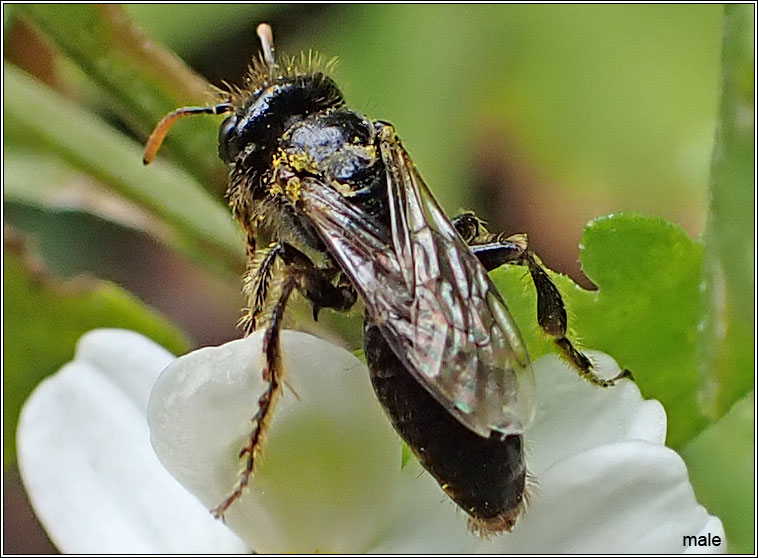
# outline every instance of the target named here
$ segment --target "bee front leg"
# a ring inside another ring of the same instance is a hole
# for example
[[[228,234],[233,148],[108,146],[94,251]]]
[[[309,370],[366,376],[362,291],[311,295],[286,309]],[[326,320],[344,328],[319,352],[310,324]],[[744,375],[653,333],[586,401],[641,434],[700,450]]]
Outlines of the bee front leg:
[[[595,372],[591,360],[574,346],[567,336],[567,314],[561,294],[534,253],[528,249],[527,235],[517,234],[505,238],[487,231],[483,222],[471,212],[465,212],[453,219],[452,223],[488,272],[506,263],[526,266],[529,271],[537,292],[537,316],[539,325],[546,334],[554,340],[562,355],[577,371],[580,375],[591,383],[604,387],[613,386],[617,380],[631,376],[631,372],[625,369],[612,379],[601,379]]]
[[[260,454],[264,436],[272,419],[275,406],[282,392],[283,374],[280,351],[280,333],[284,311],[290,296],[295,288],[313,305],[315,318],[320,308],[327,307],[342,311],[347,310],[356,302],[357,294],[349,283],[343,279],[336,269],[319,269],[300,251],[285,243],[275,243],[256,252],[245,281],[245,291],[250,301],[250,309],[243,321],[250,333],[261,319],[266,323],[263,339],[262,351],[264,358],[262,377],[268,385],[258,401],[258,409],[252,419],[254,428],[239,455],[245,462],[236,484],[229,496],[211,512],[219,519],[233,503],[241,497],[254,472],[255,458]],[[275,265],[278,259],[283,264],[283,268]],[[336,278],[336,285],[332,282]]]
[[[283,315],[288,300],[297,282],[295,274],[286,273],[278,286],[278,296],[268,316],[268,324],[264,332],[262,350],[264,361],[262,377],[268,384],[266,391],[261,395],[258,401],[258,409],[252,420],[254,428],[239,455],[240,458],[246,457],[243,469],[231,494],[218,506],[211,511],[215,518],[222,518],[227,509],[237,500],[241,497],[253,473],[255,458],[260,452],[263,438],[273,416],[273,412],[282,390],[282,379],[283,371],[281,362],[280,343],[280,333]]]
[[[276,259],[283,253],[283,244],[276,242],[254,252],[250,257],[247,271],[243,279],[243,292],[250,305],[245,314],[237,325],[248,335],[255,330],[259,319],[264,310],[267,299],[272,278],[274,274]]]

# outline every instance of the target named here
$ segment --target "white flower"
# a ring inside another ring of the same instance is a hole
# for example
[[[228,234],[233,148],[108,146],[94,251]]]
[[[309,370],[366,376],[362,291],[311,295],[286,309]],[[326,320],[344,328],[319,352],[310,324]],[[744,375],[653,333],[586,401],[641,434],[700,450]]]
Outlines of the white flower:
[[[233,486],[241,463],[237,460],[264,386],[259,373],[261,335],[198,351],[176,360],[154,381],[173,357],[136,333],[99,329],[81,339],[75,360],[39,386],[23,409],[18,432],[19,465],[33,504],[54,542],[65,552],[94,553],[246,552],[359,552],[670,553],[686,551],[683,536],[717,535],[722,544],[689,549],[724,553],[726,546],[722,523],[697,504],[683,461],[664,445],[666,416],[658,402],[643,400],[634,382],[624,381],[606,391],[587,384],[553,355],[535,361],[538,409],[534,427],[526,434],[528,468],[538,481],[525,515],[518,520],[513,532],[481,540],[467,531],[466,518],[415,461],[401,470],[401,445],[372,392],[366,367],[348,352],[311,336],[294,332],[282,333],[287,383],[248,492],[226,512],[226,526],[206,512],[221,502]],[[166,473],[150,447],[146,415],[147,399],[154,383],[149,413],[152,441],[162,462],[196,499]],[[605,355],[594,353],[604,375],[611,375],[618,367]]]
[[[80,338],[74,360],[38,386],[22,408],[17,434],[18,461],[22,478],[37,515],[58,549],[66,553],[89,554],[123,553],[248,552],[247,546],[225,527],[211,518],[203,507],[162,467],[150,445],[146,411],[150,391],[161,370],[175,359],[169,352],[139,334],[121,330],[95,330]]]

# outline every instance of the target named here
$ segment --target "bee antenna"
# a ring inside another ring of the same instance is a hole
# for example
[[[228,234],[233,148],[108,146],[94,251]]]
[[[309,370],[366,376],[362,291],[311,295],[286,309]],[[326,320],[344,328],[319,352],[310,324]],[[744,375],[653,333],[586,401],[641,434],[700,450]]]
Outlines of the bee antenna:
[[[157,125],[147,140],[143,157],[143,163],[146,165],[153,161],[171,126],[179,119],[188,116],[200,114],[212,114],[217,115],[226,113],[235,109],[231,103],[221,103],[215,106],[197,107],[184,107],[174,110],[163,118]]]
[[[263,53],[264,60],[269,68],[270,74],[270,78],[273,79],[276,66],[276,63],[274,53],[275,49],[274,47],[272,27],[266,23],[262,23],[257,26],[256,32],[260,40]]]

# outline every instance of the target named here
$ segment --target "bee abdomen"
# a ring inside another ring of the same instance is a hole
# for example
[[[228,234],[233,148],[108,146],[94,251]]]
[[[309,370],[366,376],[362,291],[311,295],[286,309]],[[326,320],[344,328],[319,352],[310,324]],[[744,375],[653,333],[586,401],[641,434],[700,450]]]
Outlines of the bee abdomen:
[[[499,435],[483,438],[467,428],[449,413],[405,368],[384,339],[378,327],[368,324],[365,328],[365,352],[372,382],[375,392],[397,431],[413,451],[423,466],[437,481],[443,489],[471,518],[471,529],[487,534],[511,529],[523,507],[526,473],[522,437],[516,434],[501,440]]]

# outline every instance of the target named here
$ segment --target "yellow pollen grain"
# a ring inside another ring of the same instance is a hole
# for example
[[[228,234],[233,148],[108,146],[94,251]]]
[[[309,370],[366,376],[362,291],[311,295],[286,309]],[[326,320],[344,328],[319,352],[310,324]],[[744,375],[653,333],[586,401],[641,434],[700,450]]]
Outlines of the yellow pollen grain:
[[[278,182],[271,182],[269,186],[269,193],[273,195],[280,195],[284,193],[281,186]]]
[[[351,189],[349,185],[338,181],[333,179],[332,185],[336,191],[344,197],[351,197],[355,195],[355,191]]]
[[[293,154],[289,154],[287,160],[288,164],[296,171],[300,172],[304,171],[313,173],[317,173],[318,169],[316,162],[307,154],[303,153],[295,153]]]
[[[301,183],[299,177],[291,177],[286,184],[286,193],[288,198],[293,202],[299,200],[300,194]]]

